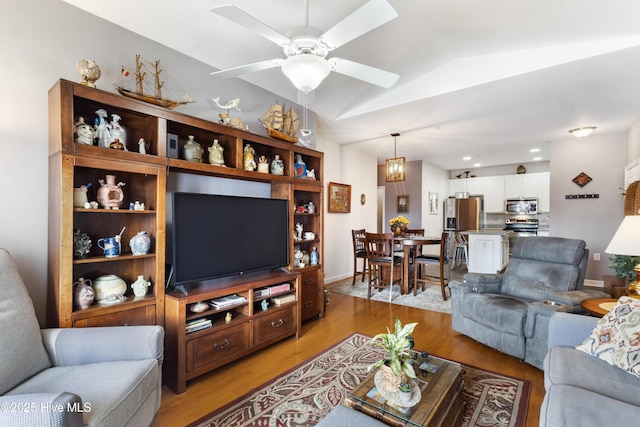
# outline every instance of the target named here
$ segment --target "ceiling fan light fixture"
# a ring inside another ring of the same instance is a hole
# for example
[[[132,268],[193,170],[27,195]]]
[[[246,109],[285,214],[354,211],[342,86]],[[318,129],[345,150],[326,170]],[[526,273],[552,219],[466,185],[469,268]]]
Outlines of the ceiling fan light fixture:
[[[325,78],[327,77],[331,70],[329,63],[324,58],[311,54],[302,54],[289,57],[284,61],[281,67],[284,74],[292,83],[297,89],[306,94],[316,89]]]
[[[596,128],[595,126],[590,126],[586,127],[576,128],[568,131],[574,136],[579,138],[586,137],[592,134],[593,132]]]

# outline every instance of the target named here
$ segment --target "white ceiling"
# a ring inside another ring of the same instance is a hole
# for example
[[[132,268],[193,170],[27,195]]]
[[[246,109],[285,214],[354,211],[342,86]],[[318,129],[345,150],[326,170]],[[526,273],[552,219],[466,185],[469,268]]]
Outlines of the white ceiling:
[[[318,116],[318,136],[340,144],[348,144],[375,154],[382,160],[393,155],[392,131],[402,133],[397,139],[397,154],[411,160],[423,160],[446,169],[472,169],[475,162],[483,167],[531,162],[534,155],[528,150],[539,147],[541,160],[549,160],[550,144],[568,137],[568,129],[592,125],[602,134],[624,132],[640,114],[640,2],[633,0],[604,1],[600,0],[388,0],[398,13],[399,17],[333,51],[329,56],[337,56],[400,74],[400,79],[391,89],[384,89],[332,72],[315,92],[315,102],[308,105]],[[110,0],[107,4],[90,0],[64,0],[69,3],[210,65],[213,71],[284,56],[279,46],[209,11],[214,6],[231,3],[283,34],[291,29],[305,24],[304,0]],[[368,0],[309,0],[310,25],[326,31]],[[278,68],[245,75],[241,77],[282,97],[298,102],[297,92]]]

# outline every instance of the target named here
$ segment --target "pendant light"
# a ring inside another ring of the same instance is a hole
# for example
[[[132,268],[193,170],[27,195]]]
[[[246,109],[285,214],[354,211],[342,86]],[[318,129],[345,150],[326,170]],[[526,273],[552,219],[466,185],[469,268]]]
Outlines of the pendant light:
[[[397,157],[396,151],[397,145],[396,138],[401,134],[396,132],[391,134],[392,137],[394,137],[394,157],[386,160],[386,182],[397,182],[405,180],[405,157]]]

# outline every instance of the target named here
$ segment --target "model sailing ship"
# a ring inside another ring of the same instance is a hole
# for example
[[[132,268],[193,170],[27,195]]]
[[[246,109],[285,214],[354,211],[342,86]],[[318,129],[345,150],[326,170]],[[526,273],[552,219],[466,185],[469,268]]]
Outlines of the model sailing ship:
[[[183,91],[179,88],[177,84],[171,80],[168,82],[171,86],[165,87],[167,82],[161,80],[161,74],[164,72],[166,78],[170,79],[169,75],[161,69],[159,60],[152,62],[143,60],[140,55],[136,55],[136,64],[135,71],[136,87],[135,91],[129,88],[125,88],[124,84],[117,86],[117,90],[121,95],[146,102],[169,109],[173,109],[179,105],[195,102],[189,95],[185,94],[180,95]],[[128,77],[130,71],[123,66],[122,71],[123,77]],[[164,87],[171,98],[163,96],[163,89]],[[153,78],[146,78],[149,76]]]
[[[262,123],[270,137],[285,141],[292,143],[298,142],[298,138],[294,135],[297,133],[299,126],[299,120],[297,115],[293,109],[291,108],[285,112],[285,105],[276,103],[271,105],[268,111],[261,116],[259,120]]]

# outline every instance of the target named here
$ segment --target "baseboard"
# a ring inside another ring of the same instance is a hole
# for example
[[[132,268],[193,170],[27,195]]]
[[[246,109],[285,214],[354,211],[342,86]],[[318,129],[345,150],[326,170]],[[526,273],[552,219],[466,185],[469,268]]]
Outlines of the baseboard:
[[[604,289],[604,281],[600,280],[596,280],[586,279],[584,281],[584,287]]]
[[[352,277],[352,274],[348,273],[344,273],[346,274],[335,275],[337,276],[326,277],[325,275],[324,282],[325,284],[329,284],[346,279],[347,278]]]

